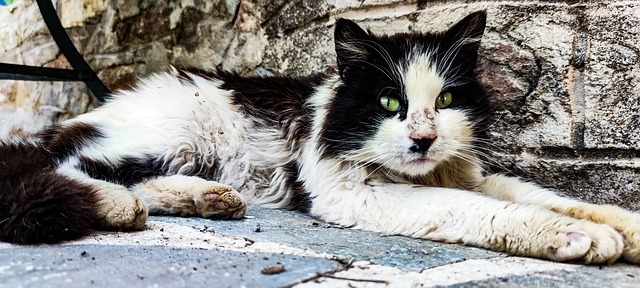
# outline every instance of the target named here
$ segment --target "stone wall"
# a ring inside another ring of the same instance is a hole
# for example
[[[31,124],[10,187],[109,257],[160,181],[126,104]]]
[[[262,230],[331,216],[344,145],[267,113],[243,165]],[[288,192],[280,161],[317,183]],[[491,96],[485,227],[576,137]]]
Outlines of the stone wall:
[[[301,75],[314,71],[321,71],[334,62],[332,26],[337,17],[350,18],[378,33],[441,30],[471,12],[483,9],[488,12],[488,27],[482,42],[479,76],[492,96],[495,108],[490,129],[495,162],[490,169],[524,176],[591,202],[619,204],[640,211],[640,18],[640,2],[596,0],[538,1],[457,1],[337,0],[318,1],[286,0],[187,0],[165,1],[137,0],[60,0],[57,5],[61,19],[75,43],[106,84],[113,90],[131,87],[139,76],[166,69],[170,64],[196,66],[202,68],[220,67],[244,73]],[[59,83],[0,81],[0,135],[34,130],[49,123],[76,115],[98,105],[82,83]],[[46,31],[33,1],[25,0],[0,9],[0,61],[52,67],[69,67]]]

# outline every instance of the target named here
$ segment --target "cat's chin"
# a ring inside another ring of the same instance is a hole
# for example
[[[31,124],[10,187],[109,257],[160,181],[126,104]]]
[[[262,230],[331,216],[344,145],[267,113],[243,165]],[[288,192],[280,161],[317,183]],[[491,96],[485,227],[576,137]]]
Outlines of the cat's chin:
[[[429,173],[434,170],[438,162],[435,160],[426,156],[421,156],[406,162],[400,164],[395,166],[393,170],[409,176],[418,176],[425,175]]]

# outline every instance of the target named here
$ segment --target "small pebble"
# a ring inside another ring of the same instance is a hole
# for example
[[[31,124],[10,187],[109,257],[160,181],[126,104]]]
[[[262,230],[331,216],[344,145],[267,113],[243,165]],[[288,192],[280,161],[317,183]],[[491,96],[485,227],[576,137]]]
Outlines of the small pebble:
[[[273,266],[267,267],[261,270],[261,273],[266,275],[270,275],[277,274],[281,273],[285,271],[285,267],[282,265],[277,265]]]

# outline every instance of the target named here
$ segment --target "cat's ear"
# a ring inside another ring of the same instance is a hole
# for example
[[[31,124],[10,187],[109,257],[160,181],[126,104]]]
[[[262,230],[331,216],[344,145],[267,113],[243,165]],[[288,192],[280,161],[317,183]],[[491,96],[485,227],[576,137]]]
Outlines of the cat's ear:
[[[344,75],[349,66],[358,65],[367,60],[369,55],[367,47],[371,46],[372,38],[369,34],[353,21],[341,18],[336,21],[334,34],[335,48],[337,56],[337,64],[340,74],[344,79]]]
[[[448,30],[444,33],[447,37],[455,42],[461,43],[460,41],[465,44],[470,44],[473,46],[479,46],[480,39],[484,33],[485,28],[486,24],[486,11],[478,11],[467,16],[454,25]]]
[[[467,74],[471,77],[475,70],[477,64],[478,54],[478,50],[480,46],[480,41],[485,29],[486,23],[486,14],[483,10],[469,15],[454,25],[443,34],[443,39],[447,46],[456,50],[454,60],[459,68],[459,73]]]

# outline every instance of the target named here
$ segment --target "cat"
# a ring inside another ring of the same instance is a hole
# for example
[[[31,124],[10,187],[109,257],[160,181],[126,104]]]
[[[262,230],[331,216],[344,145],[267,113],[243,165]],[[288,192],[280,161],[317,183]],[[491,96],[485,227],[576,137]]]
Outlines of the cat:
[[[336,66],[330,71],[306,77],[242,77],[233,72],[177,68],[145,78],[135,89],[115,93],[107,103],[90,112],[52,126],[32,136],[2,140],[0,148],[0,240],[19,244],[54,243],[80,238],[97,229],[140,230],[150,213],[215,218],[242,219],[248,203],[305,211],[322,220],[348,227],[452,243],[461,243],[516,255],[590,264],[612,263],[620,258],[640,264],[640,215],[617,207],[583,203],[523,181],[498,174],[484,175],[482,149],[490,141],[487,136],[489,108],[488,96],[474,75],[480,42],[485,29],[487,13],[480,11],[469,15],[443,32],[377,35],[344,18],[335,21]]]

